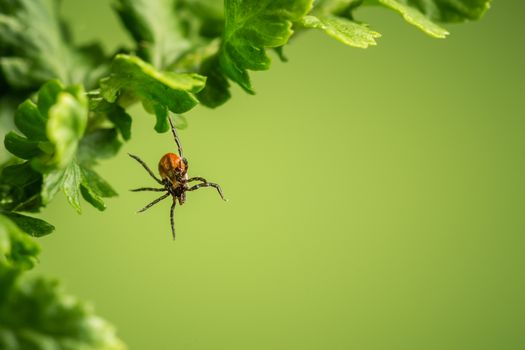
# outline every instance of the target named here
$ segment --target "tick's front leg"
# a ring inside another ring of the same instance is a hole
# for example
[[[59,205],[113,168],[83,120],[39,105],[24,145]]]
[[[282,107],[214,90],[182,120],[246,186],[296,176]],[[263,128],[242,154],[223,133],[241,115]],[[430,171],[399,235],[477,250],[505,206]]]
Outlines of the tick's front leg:
[[[156,177],[156,176],[153,172],[142,159],[135,155],[128,153],[129,156],[134,159],[141,164],[151,177],[157,182],[162,185],[163,185],[163,181]]]
[[[166,188],[152,188],[146,187],[148,188],[143,188],[131,189],[130,191],[134,192],[149,191],[158,192],[162,192],[167,191]]]
[[[209,182],[205,182],[205,183],[198,184],[193,186],[186,191],[193,191],[203,187],[212,187],[216,189],[221,197],[224,201],[227,201],[223,194],[221,187],[218,184]]]
[[[173,239],[174,241],[176,238],[174,223],[174,212],[176,204],[176,201],[174,197],[173,202],[170,211],[170,221],[172,233]]]
[[[187,182],[200,181],[204,183],[207,183],[207,180],[201,177],[193,177],[189,179],[188,178]]]
[[[138,213],[140,213],[145,211],[154,205],[158,203],[167,197],[171,195],[170,194],[168,191],[167,193],[150,203],[146,206],[137,212]]]

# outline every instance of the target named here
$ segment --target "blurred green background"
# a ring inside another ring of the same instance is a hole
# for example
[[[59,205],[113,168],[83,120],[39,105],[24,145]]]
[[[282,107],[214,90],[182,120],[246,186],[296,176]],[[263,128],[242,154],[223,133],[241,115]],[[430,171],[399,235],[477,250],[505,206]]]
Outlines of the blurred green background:
[[[137,153],[153,167],[164,153],[176,150],[171,135],[153,132],[153,117],[134,107],[133,137],[115,160],[104,163],[99,169],[120,194],[103,214],[84,204],[84,214],[78,217],[61,197],[42,216],[58,226],[55,234],[42,239],[43,253],[37,271],[62,278],[70,292],[93,302],[99,313],[113,322],[131,349],[334,349],[449,349],[525,349],[525,153],[523,21],[524,2],[498,0],[482,22],[448,26],[452,33],[448,40],[433,40],[385,9],[363,9],[357,15],[383,34],[378,47],[362,50],[349,48],[314,31],[296,38],[286,51],[290,63],[274,62],[271,71],[252,74],[258,95],[250,97],[235,87],[232,101],[215,111],[200,107],[186,115],[191,126],[180,133],[190,164],[190,174],[220,183],[230,201],[224,204],[212,189],[190,193],[186,206],[176,208],[177,241],[172,242],[169,225],[169,200],[139,216],[134,212],[156,196],[127,192],[129,188],[153,185],[151,178],[125,152]],[[76,38],[81,42],[102,38],[108,52],[130,42],[106,1],[65,0],[63,13],[73,21]]]

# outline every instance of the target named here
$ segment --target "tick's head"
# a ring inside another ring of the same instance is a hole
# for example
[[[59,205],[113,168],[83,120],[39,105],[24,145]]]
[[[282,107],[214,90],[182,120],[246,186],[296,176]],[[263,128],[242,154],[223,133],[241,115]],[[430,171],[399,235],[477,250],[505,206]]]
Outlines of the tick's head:
[[[172,182],[179,182],[186,175],[188,167],[187,161],[176,154],[172,153],[166,153],[161,159],[158,166],[160,175],[162,179],[168,179]]]

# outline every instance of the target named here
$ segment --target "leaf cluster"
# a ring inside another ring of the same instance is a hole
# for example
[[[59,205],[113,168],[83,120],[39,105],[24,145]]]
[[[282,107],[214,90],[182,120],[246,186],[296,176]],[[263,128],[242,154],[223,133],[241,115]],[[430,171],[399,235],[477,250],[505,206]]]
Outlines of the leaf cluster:
[[[37,235],[48,234],[52,227],[38,219],[30,219],[11,214],[0,213],[0,349],[11,350],[40,349],[72,349],[125,350],[124,344],[116,337],[114,328],[104,320],[96,316],[90,306],[65,293],[57,281],[40,277],[23,275],[23,271],[30,269],[35,265],[41,247],[25,232],[33,232]]]

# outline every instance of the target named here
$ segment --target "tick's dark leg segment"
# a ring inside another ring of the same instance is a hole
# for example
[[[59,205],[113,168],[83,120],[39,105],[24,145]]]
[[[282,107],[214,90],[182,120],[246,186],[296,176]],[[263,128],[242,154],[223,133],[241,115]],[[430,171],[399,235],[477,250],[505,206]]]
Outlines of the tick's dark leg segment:
[[[187,174],[188,170],[188,162],[186,158],[182,157],[182,160],[185,166],[185,171],[184,169],[182,176],[183,174],[183,176]]]
[[[187,191],[193,191],[203,187],[212,187],[216,189],[223,200],[226,201],[220,186],[219,185],[214,183],[206,182],[207,183],[203,183],[195,185],[188,189]]]
[[[158,192],[162,192],[167,191],[166,188],[138,188],[136,189],[131,189],[130,191],[134,192],[149,191]]]
[[[171,207],[170,214],[170,219],[172,234],[174,240],[176,239],[174,223],[174,210],[176,205],[176,201],[174,197],[173,203]]]
[[[153,179],[160,184],[163,184],[163,182],[158,178],[156,176],[152,171],[146,164],[146,163],[137,156],[129,153],[127,154],[141,164],[148,173]]]
[[[140,213],[145,211],[154,205],[158,203],[169,196],[170,196],[170,194],[169,192],[158,198],[137,212]]]
[[[178,148],[178,152],[181,158],[184,158],[183,153],[182,145],[181,144],[177,134],[176,129],[171,118],[172,117],[168,117],[169,122],[171,126],[171,130]]]
[[[207,183],[207,180],[201,177],[193,177],[189,179],[188,178],[187,182],[197,181],[201,181],[202,182]]]

